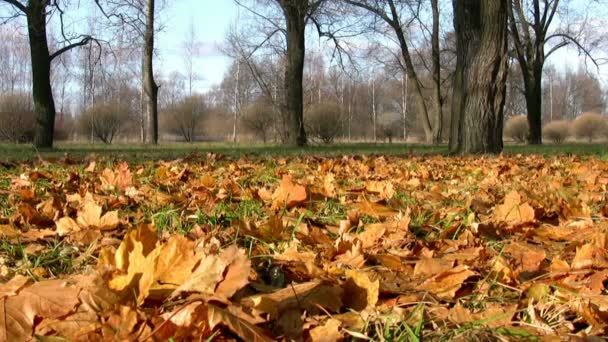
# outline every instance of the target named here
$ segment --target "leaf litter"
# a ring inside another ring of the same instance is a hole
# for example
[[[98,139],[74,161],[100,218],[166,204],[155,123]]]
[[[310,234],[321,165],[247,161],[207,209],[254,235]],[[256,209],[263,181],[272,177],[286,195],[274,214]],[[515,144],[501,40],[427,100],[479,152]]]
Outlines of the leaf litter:
[[[353,156],[335,158],[307,156],[271,160],[194,155],[180,160],[131,164],[92,156],[80,162],[70,159],[26,163],[0,173],[0,202],[4,207],[0,215],[0,341],[45,340],[97,341],[108,340],[152,341],[217,339],[252,341],[293,340],[297,341],[380,340],[548,340],[568,336],[575,341],[608,336],[608,163],[597,159],[574,157],[506,156],[477,158]]]

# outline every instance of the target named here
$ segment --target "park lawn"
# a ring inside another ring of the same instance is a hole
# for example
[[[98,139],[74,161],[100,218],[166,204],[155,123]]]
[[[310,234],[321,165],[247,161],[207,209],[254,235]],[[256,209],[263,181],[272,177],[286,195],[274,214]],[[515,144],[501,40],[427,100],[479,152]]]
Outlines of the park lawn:
[[[4,307],[0,314],[8,340],[24,340],[32,336],[58,336],[73,340],[146,339],[153,336],[158,340],[240,339],[246,341],[270,341],[279,338],[322,340],[364,338],[392,341],[446,340],[533,340],[548,336],[606,336],[607,330],[608,230],[608,165],[604,145],[508,146],[503,156],[447,157],[445,146],[369,144],[317,146],[302,149],[261,146],[233,148],[229,145],[163,145],[159,147],[60,145],[53,151],[37,153],[30,147],[2,145],[0,173],[0,302]]]
[[[234,157],[247,156],[251,157],[309,155],[331,156],[348,155],[367,155],[371,154],[392,155],[406,155],[415,154],[420,155],[447,154],[447,145],[436,145],[393,143],[340,143],[329,145],[315,145],[304,148],[260,144],[244,145],[235,145],[228,143],[164,143],[153,147],[137,144],[116,144],[112,145],[64,143],[59,142],[54,150],[39,151],[30,145],[24,144],[0,144],[0,161],[23,161],[37,159],[38,157],[54,159],[64,157],[66,153],[75,158],[82,158],[92,153],[109,156],[114,158],[134,161],[157,160],[170,160],[185,157],[193,153],[205,154],[210,153],[220,154]],[[608,157],[608,144],[599,144],[569,143],[560,145],[548,144],[537,146],[514,144],[505,144],[504,154],[579,155],[591,155],[603,158]]]

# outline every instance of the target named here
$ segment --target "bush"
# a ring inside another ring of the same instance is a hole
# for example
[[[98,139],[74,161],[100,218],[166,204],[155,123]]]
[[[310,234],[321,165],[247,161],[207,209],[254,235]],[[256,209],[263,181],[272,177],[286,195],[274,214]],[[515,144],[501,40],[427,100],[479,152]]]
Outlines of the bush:
[[[506,122],[504,130],[504,136],[508,138],[512,139],[517,142],[522,143],[526,141],[529,133],[529,127],[527,117],[523,115],[519,115],[511,118]]]
[[[169,133],[181,136],[187,142],[193,142],[196,138],[197,132],[197,128],[201,123],[207,111],[207,107],[202,96],[190,96],[183,99],[177,103],[169,107],[163,118],[163,126]]]
[[[570,128],[571,124],[570,122],[562,120],[558,121],[554,121],[547,124],[543,129],[543,133],[545,138],[557,144],[563,143],[571,134]]]
[[[587,139],[590,144],[594,139],[605,135],[607,130],[607,124],[603,117],[599,114],[591,112],[586,112],[581,115],[574,120],[573,125],[574,134],[580,139]]]
[[[251,131],[266,143],[270,137],[276,118],[273,111],[272,105],[269,101],[262,99],[258,99],[257,101],[245,108],[242,121],[246,128]]]
[[[331,144],[334,140],[341,132],[341,112],[340,107],[337,103],[331,102],[327,102],[325,103],[315,104],[310,107],[306,113],[305,120],[308,132],[311,137],[319,139],[326,144]]]
[[[89,134],[107,144],[111,144],[114,139],[120,132],[123,127],[128,120],[129,116],[129,111],[127,107],[117,101],[95,104],[87,109],[79,118],[79,124],[83,134],[87,135]]]
[[[32,101],[29,95],[23,94],[4,96],[0,97],[0,140],[6,140],[14,143],[25,142],[30,142],[33,140],[35,125],[35,115]]]

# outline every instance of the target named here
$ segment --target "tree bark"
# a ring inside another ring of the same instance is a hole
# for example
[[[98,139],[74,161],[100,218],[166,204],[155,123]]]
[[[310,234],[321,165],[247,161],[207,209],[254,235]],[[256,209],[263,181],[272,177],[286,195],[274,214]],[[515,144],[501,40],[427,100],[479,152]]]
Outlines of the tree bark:
[[[433,144],[438,144],[442,142],[443,124],[442,106],[441,83],[441,71],[440,48],[439,37],[440,31],[439,22],[440,18],[438,0],[431,0],[433,19],[433,25],[431,41],[432,43],[432,74],[434,85],[434,124],[432,130],[432,139]]]
[[[305,146],[307,143],[307,138],[304,126],[303,111],[303,74],[305,54],[305,37],[306,17],[308,10],[308,0],[279,0],[282,9],[286,20],[287,36],[287,50],[285,74],[285,89],[286,93],[285,104],[286,110],[289,116],[289,137],[288,141],[292,144],[299,146]]]
[[[507,0],[482,1],[478,0],[453,0],[455,34],[457,38],[457,61],[453,92],[452,123],[450,141],[450,152],[457,154],[482,153],[500,153],[503,147],[502,134],[507,75],[508,71],[507,40]]]
[[[147,0],[146,21],[146,25],[144,49],[144,89],[147,96],[147,108],[146,121],[147,131],[145,135],[146,143],[155,145],[158,144],[158,88],[159,88],[154,79],[153,59],[154,47],[154,32],[155,0]]]
[[[527,116],[529,127],[529,133],[528,140],[529,144],[536,145],[542,144],[542,72],[543,66],[537,67],[536,65],[532,70],[528,70],[524,79],[524,89],[526,101],[526,106],[528,114]]]
[[[36,116],[34,144],[37,148],[53,148],[53,139],[55,119],[56,113],[50,78],[51,58],[48,45],[46,33],[46,2],[36,1],[29,1],[26,12],[32,67],[32,91]]]

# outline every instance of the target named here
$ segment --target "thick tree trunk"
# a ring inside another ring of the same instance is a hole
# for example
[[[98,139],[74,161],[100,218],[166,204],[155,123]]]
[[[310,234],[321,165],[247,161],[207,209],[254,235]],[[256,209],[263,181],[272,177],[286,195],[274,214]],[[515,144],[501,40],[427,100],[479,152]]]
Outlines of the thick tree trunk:
[[[54,123],[55,119],[55,105],[51,85],[50,76],[51,60],[46,33],[46,4],[39,1],[29,1],[26,14],[27,18],[32,67],[32,91],[36,116],[34,144],[37,148],[53,148]]]
[[[507,43],[507,0],[482,1],[478,0],[453,0],[455,30],[457,39],[457,62],[453,92],[452,123],[450,141],[450,152],[459,154],[478,153],[500,153],[503,147],[502,134],[507,72],[508,68]]]
[[[147,96],[147,107],[146,124],[147,128],[146,137],[146,142],[154,145],[158,144],[158,86],[154,79],[153,59],[154,47],[154,30],[155,0],[148,0],[146,15],[146,27],[144,53],[144,89]]]
[[[304,125],[303,112],[303,74],[305,54],[305,36],[306,16],[308,4],[308,0],[285,0],[281,2],[286,21],[287,31],[287,50],[285,76],[285,90],[286,94],[285,105],[289,118],[289,142],[298,146],[304,146],[308,143]]]
[[[527,72],[527,77],[524,77],[524,84],[527,112],[527,116],[529,127],[529,135],[528,140],[529,144],[537,145],[542,144],[542,66],[539,68],[534,68],[534,70],[523,72]]]

